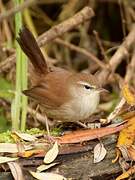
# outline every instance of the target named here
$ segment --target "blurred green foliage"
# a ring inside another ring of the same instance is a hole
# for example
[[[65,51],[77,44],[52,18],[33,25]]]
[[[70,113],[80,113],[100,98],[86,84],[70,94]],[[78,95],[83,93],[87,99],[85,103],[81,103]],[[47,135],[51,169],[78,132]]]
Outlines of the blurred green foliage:
[[[2,132],[9,129],[10,127],[10,122],[9,124],[8,120],[4,114],[4,110],[1,106],[0,109],[0,132]]]
[[[0,143],[14,143],[14,141],[11,135],[12,131],[9,131],[8,129],[8,131],[0,133]],[[48,133],[44,130],[41,130],[37,128],[31,128],[29,131],[28,129],[25,131],[24,132],[32,135],[41,134],[46,134]],[[60,129],[59,128],[55,128],[51,133],[51,135],[53,135],[58,136],[60,133]]]
[[[0,98],[3,98],[7,100],[7,101],[11,101],[12,100],[14,96],[13,87],[12,83],[5,79],[6,78],[0,77]]]
[[[13,87],[12,83],[5,79],[6,78],[0,77],[0,98],[5,99],[7,101],[11,101],[13,99],[14,95],[13,91]],[[0,132],[2,132],[6,130],[10,129],[11,125],[8,120],[6,116],[5,115],[5,109],[4,107],[0,107]]]
[[[7,132],[0,133],[0,143],[6,143],[4,142],[9,143],[13,143],[14,141],[11,136],[11,131],[7,131]]]

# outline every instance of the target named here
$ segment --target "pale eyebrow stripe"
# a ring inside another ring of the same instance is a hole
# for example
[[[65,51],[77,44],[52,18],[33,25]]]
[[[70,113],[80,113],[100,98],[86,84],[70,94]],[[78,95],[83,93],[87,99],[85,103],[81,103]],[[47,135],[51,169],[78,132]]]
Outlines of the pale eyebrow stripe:
[[[79,83],[77,84],[86,85],[92,87],[96,87],[88,83],[83,81],[80,81],[76,83]]]
[[[78,81],[80,82],[76,82],[79,84],[91,86],[89,83],[82,81]]]

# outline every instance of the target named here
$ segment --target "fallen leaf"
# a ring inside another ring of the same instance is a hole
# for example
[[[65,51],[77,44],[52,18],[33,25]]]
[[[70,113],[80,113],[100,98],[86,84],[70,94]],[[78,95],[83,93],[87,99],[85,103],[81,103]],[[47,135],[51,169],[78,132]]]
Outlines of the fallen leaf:
[[[121,153],[123,158],[124,158],[125,161],[129,161],[130,159],[128,152],[128,150],[126,146],[122,145],[123,146],[119,146],[119,149]]]
[[[44,151],[43,149],[33,149],[35,150],[31,150],[20,153],[19,151],[18,155],[19,157],[23,157],[27,158],[32,156],[33,155],[37,155],[42,153],[43,155]]]
[[[98,143],[94,148],[94,163],[97,163],[101,161],[105,158],[107,152],[103,144],[102,143]]]
[[[121,152],[120,147],[123,146],[127,147],[132,145],[134,143],[135,139],[135,117],[131,117],[133,118],[127,119],[127,127],[126,127],[123,129],[121,131],[119,135],[118,141],[117,143],[116,156],[117,154],[116,158],[112,161],[114,163],[118,160],[121,155]]]
[[[135,161],[135,146],[133,145],[132,145],[127,148],[129,156],[131,161]]]
[[[31,175],[35,178],[39,180],[67,180],[67,178],[66,178],[61,175],[53,173],[38,173],[30,171]]]
[[[117,145],[118,147],[122,145],[128,146],[133,144],[135,139],[135,117],[133,117],[127,120],[127,127],[126,127],[122,130],[121,131],[119,135],[118,141]]]
[[[48,165],[44,164],[41,165],[37,167],[37,172],[41,172],[46,170],[60,163],[52,163]]]
[[[14,178],[14,180],[24,180],[24,176],[23,175],[22,170],[19,164],[15,162],[8,162],[9,167]]]
[[[131,105],[135,105],[135,96],[131,91],[128,84],[126,82],[123,86],[122,91],[123,96],[127,102],[127,103]]]
[[[58,148],[58,144],[57,141],[56,141],[53,146],[52,149],[49,150],[46,154],[44,159],[44,163],[48,164],[54,161],[54,160],[57,156],[59,152]]]
[[[24,153],[25,151],[24,145],[21,141],[16,143],[17,144],[18,152],[19,153]]]
[[[116,180],[120,180],[128,178],[130,176],[135,173],[135,166],[132,167],[127,171],[122,174],[116,178]]]
[[[10,153],[18,153],[20,149],[18,146],[18,144],[13,143],[15,144],[11,143],[0,143],[0,153],[4,152],[3,153],[5,152]],[[32,146],[28,145],[24,145],[24,150],[29,150],[33,148]]]
[[[14,133],[12,131],[11,136],[12,138],[15,143],[21,142],[19,141],[21,140],[19,136],[18,136]]]
[[[38,139],[34,136],[27,133],[25,133],[15,132],[17,131],[13,132],[15,134],[20,138],[25,141],[31,142],[36,140]]]
[[[5,157],[1,156],[0,157],[0,164],[9,162],[17,160],[18,158]]]
[[[18,151],[18,149],[17,144],[7,143],[0,143],[0,153],[4,152],[11,153],[17,153]]]
[[[125,127],[126,127],[126,124],[121,125],[116,127],[110,127],[91,129],[82,130],[74,131],[68,134],[62,135],[64,136],[58,137],[56,138],[59,144],[77,143],[78,143],[91,140],[103,137],[117,132],[121,130]]]

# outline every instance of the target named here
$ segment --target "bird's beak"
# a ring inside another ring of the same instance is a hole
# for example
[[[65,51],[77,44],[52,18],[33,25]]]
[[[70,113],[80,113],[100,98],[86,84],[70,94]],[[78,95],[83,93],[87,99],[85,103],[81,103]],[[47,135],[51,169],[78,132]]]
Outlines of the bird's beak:
[[[109,93],[109,91],[103,88],[98,88],[97,90],[100,92],[104,92]]]

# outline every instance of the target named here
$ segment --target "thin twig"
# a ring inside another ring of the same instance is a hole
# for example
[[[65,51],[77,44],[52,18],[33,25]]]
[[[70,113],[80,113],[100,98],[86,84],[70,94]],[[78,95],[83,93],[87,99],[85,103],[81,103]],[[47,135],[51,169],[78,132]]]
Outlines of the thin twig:
[[[122,6],[123,4],[121,0],[117,1],[119,2],[120,12],[122,24],[122,26],[123,35],[125,38],[126,34],[126,21],[124,15],[123,9]]]
[[[113,111],[114,112],[111,112],[107,118],[107,119],[106,123],[108,123],[112,121],[118,114],[124,105],[126,101],[124,97],[123,97],[117,105]]]
[[[24,2],[23,3],[8,10],[0,15],[0,22],[1,22],[6,19],[7,19],[12,16],[16,14],[17,12],[22,11],[26,8],[27,8],[33,5],[34,4],[52,4],[56,2],[55,0],[28,0]],[[65,0],[57,0],[57,3],[64,3],[67,1]]]
[[[5,60],[0,63],[0,73],[7,71],[7,70],[12,68],[14,66],[16,57],[16,56],[15,52],[14,54],[10,56]]]
[[[118,49],[114,54],[110,60],[109,64],[110,68],[111,70],[112,68],[112,72],[116,72],[115,71],[117,67],[121,62],[123,59],[123,58],[127,57],[129,52],[133,47],[135,43],[135,25],[134,23],[130,32],[126,38],[125,38],[124,42],[120,45]],[[104,85],[107,81],[106,80],[108,77],[110,73],[106,68],[106,70],[104,69],[99,73],[98,78],[101,83],[102,81]]]
[[[63,45],[68,48],[72,50],[76,51],[88,57],[90,61],[91,59],[93,61],[101,67],[101,68],[106,69],[107,68],[106,64],[101,61],[95,56],[90,52],[89,52],[86,50],[82,48],[76,46],[68,42],[66,42],[63,40],[58,38],[53,41],[59,44]]]
[[[128,56],[128,52],[132,49],[135,44],[135,24],[133,24],[133,26],[130,32],[127,37],[126,37],[124,41],[120,46],[119,48],[115,53],[110,60],[110,64],[113,69],[111,70],[115,71],[115,70],[120,63],[123,58]]]
[[[133,20],[134,22],[135,20],[135,12],[133,8],[134,7],[129,7],[129,12]]]
[[[94,16],[94,14],[93,10],[89,7],[86,7],[84,8],[72,17],[55,26],[43,34],[39,36],[38,41],[39,46],[41,46],[41,47],[46,44],[50,41],[51,41],[58,37],[59,36],[60,36],[64,33],[72,29],[78,25],[82,23],[87,20],[88,20]],[[11,63],[11,59],[12,61],[16,61],[15,60],[16,55],[15,54],[11,56],[7,59],[5,61],[9,63],[7,64]],[[1,68],[0,70],[0,74],[2,72]],[[5,65],[5,70],[7,69]],[[12,62],[12,63],[13,64],[15,62]]]
[[[130,64],[128,65],[125,77],[125,82],[129,83],[132,78],[134,77],[135,71],[135,49],[133,52],[133,56],[132,56]]]
[[[70,18],[59,24],[55,26],[54,26],[48,31],[39,36],[37,40],[40,47],[41,46],[42,46],[58,37],[64,34],[64,33],[69,31],[85,21],[89,20],[94,16],[94,12],[93,11],[90,7],[86,7],[84,8],[80,11]]]
[[[98,34],[95,30],[93,32],[95,36],[97,43],[100,49],[101,53],[104,58],[105,62],[107,62],[108,64],[109,61],[104,49]]]
[[[8,45],[11,46],[12,39],[11,30],[10,30],[8,22],[5,20],[3,22],[3,27],[5,34]],[[0,10],[1,12],[5,12],[5,8],[3,3],[4,2],[0,1]]]

